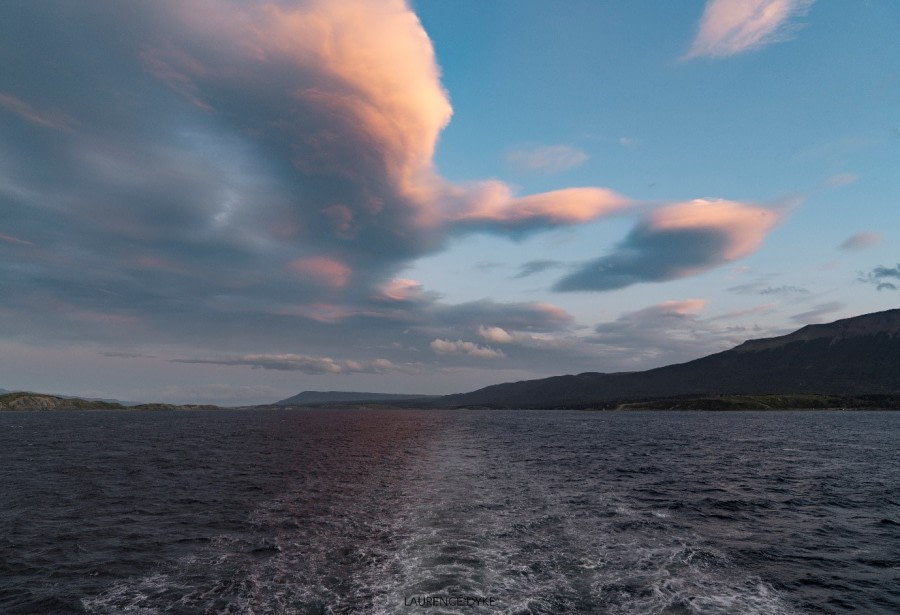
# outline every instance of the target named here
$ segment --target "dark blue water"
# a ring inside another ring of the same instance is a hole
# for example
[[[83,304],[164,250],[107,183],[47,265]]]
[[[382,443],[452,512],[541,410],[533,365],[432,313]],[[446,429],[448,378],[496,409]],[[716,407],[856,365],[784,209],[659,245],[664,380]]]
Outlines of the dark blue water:
[[[0,613],[762,613],[899,613],[900,605],[900,412],[660,412],[604,413],[545,411],[285,411],[0,413]],[[423,597],[470,599],[469,606],[420,607]]]

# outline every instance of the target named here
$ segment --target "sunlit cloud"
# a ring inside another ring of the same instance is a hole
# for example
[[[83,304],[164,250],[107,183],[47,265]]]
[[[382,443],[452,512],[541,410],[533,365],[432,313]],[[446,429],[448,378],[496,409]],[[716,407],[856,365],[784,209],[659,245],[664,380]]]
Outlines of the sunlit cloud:
[[[720,58],[758,49],[770,44],[788,39],[795,26],[792,20],[806,13],[814,0],[708,0],[695,38],[684,59],[703,57]]]
[[[517,331],[508,331],[500,326],[478,326],[477,334],[484,340],[491,343],[507,345],[514,345],[519,347],[543,349],[562,348],[571,345],[574,340],[571,336]]]
[[[480,326],[478,330],[479,336],[486,340],[493,343],[508,344],[514,341],[514,337],[508,332],[501,327],[491,326]]]
[[[287,266],[289,270],[319,284],[335,288],[343,288],[349,280],[352,270],[346,265],[337,260],[323,257],[314,257],[312,258],[301,258],[290,261]]]
[[[422,297],[423,287],[421,283],[415,280],[403,278],[396,278],[391,280],[381,288],[380,297],[393,301],[407,301],[420,298]]]
[[[562,291],[591,290],[611,290],[642,282],[664,281],[693,275],[746,256],[759,248],[766,235],[781,219],[781,214],[775,210],[730,201],[697,199],[693,201],[673,204],[659,208],[643,219],[619,245],[613,253],[590,262],[558,281],[555,288]]]
[[[881,233],[874,231],[863,231],[853,235],[840,244],[839,249],[847,251],[851,251],[860,250],[878,245],[882,241],[883,237]]]
[[[507,155],[507,160],[512,166],[520,171],[541,174],[549,174],[558,173],[581,165],[588,160],[588,154],[577,148],[567,145],[553,145],[514,150]]]
[[[479,358],[488,359],[496,359],[505,357],[503,351],[492,348],[488,346],[482,346],[471,342],[459,340],[453,341],[445,339],[435,339],[430,343],[430,347],[436,354],[463,355]]]
[[[484,228],[515,231],[524,230],[538,230],[549,227],[583,223],[616,213],[633,204],[632,200],[608,189],[588,187],[568,188],[517,198],[506,184],[496,181],[488,181],[470,186],[445,187],[445,201],[450,203],[450,211],[447,216],[447,222],[458,228],[478,230]]]

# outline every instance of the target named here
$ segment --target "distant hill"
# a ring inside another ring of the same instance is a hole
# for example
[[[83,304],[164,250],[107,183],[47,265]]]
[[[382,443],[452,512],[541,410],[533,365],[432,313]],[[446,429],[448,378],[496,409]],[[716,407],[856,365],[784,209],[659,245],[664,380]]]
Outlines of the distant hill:
[[[468,393],[444,396],[432,405],[444,407],[482,406],[504,408],[561,408],[606,407],[655,399],[733,395],[828,395],[847,396],[900,394],[900,308],[817,325],[808,325],[789,335],[748,341],[732,349],[688,362],[640,372],[614,373],[585,373],[494,385]]]
[[[28,392],[5,392],[0,395],[0,410],[81,410],[104,409],[125,409],[121,404],[64,397]]]
[[[435,399],[439,396],[428,395],[375,393],[335,391],[305,391],[286,399],[277,402],[273,405],[293,406],[328,404],[357,403],[374,402],[372,403],[385,403],[418,399]]]
[[[127,407],[120,403],[98,400],[93,400],[28,392],[7,392],[0,392],[0,411],[43,411],[66,410],[139,410],[151,411],[168,410],[219,409],[215,406],[207,405],[185,405],[163,404],[156,403],[135,405]]]

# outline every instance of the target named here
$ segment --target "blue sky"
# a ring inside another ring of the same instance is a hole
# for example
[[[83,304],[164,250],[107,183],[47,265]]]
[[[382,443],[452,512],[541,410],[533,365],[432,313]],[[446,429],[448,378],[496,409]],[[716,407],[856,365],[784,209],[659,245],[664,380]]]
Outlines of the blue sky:
[[[706,3],[630,2],[319,1],[232,2],[201,0],[191,3],[3,3],[0,12],[0,387],[126,399],[233,404],[273,401],[305,389],[450,393],[504,381],[565,373],[642,369],[703,356],[752,338],[781,334],[805,325],[895,307],[900,297],[900,174],[900,7],[894,2],[827,3],[808,0],[714,0]]]

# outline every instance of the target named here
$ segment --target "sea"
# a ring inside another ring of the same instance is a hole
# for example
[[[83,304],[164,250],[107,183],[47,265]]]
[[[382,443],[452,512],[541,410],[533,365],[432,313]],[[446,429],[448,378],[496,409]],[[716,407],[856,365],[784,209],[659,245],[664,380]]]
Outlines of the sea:
[[[372,409],[248,409],[244,410],[143,412],[127,411],[0,413],[0,614],[188,614],[549,614],[553,613],[700,614],[900,613],[900,411],[631,412]]]

